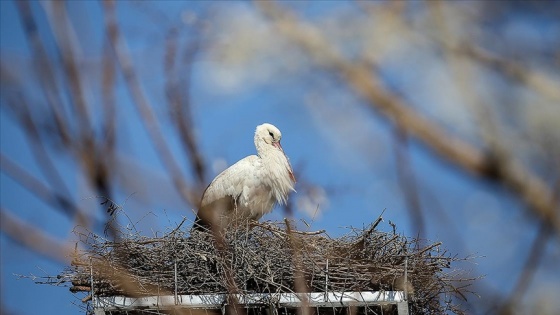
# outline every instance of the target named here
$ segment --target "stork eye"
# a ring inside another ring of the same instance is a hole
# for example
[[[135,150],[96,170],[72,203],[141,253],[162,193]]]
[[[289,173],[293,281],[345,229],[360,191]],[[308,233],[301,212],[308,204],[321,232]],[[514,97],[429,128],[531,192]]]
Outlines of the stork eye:
[[[269,132],[269,134],[274,140],[274,136],[272,132]]]

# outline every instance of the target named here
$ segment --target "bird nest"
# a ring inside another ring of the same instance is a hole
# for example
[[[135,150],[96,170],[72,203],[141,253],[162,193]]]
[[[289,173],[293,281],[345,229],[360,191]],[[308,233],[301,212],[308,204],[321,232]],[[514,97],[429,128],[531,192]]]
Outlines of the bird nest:
[[[453,263],[461,259],[446,252],[440,242],[427,245],[421,240],[408,238],[393,232],[376,231],[380,218],[365,229],[350,228],[344,236],[332,239],[324,231],[306,232],[292,230],[289,221],[257,223],[229,229],[221,236],[202,231],[187,232],[180,225],[160,237],[145,237],[130,229],[125,229],[115,236],[115,241],[91,232],[76,232],[87,251],[76,252],[72,263],[58,278],[71,283],[71,292],[87,292],[88,296],[81,301],[90,302],[92,296],[133,296],[218,294],[287,293],[299,292],[404,291],[408,295],[410,314],[446,314],[450,311],[461,313],[454,304],[458,298],[463,298],[472,279],[463,278],[463,273],[451,267]]]

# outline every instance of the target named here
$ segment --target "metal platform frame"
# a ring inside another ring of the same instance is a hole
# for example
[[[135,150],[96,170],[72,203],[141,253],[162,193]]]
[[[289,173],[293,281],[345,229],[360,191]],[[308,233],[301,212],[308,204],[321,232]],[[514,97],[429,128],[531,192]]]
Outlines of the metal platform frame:
[[[278,293],[274,294],[260,293],[241,295],[233,295],[242,307],[248,308],[263,307],[263,306],[280,308],[317,307],[339,308],[344,307],[360,307],[376,305],[397,305],[398,315],[408,315],[408,304],[404,291],[374,291],[372,292],[335,292],[295,293]],[[224,310],[228,296],[224,294],[209,294],[205,295],[173,295],[138,297],[113,296],[105,297],[93,296],[92,303],[95,315],[105,315],[111,311],[158,310],[188,309],[209,310]]]

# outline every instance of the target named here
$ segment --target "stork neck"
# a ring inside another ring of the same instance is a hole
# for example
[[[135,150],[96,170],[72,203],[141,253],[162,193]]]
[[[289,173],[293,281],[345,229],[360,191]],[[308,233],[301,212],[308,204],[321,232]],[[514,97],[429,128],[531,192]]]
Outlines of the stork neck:
[[[268,155],[272,148],[264,141],[265,140],[257,137],[259,136],[255,135],[254,142],[257,151],[257,155],[261,158]]]

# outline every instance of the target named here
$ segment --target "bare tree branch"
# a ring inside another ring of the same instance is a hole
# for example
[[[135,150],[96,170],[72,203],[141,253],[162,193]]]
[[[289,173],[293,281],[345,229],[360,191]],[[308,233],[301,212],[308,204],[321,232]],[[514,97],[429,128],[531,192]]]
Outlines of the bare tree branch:
[[[166,95],[169,102],[171,118],[174,122],[183,145],[184,150],[188,155],[192,172],[196,175],[197,185],[202,190],[205,183],[205,179],[206,167],[201,154],[199,148],[194,132],[194,122],[192,116],[190,93],[191,65],[199,49],[197,40],[188,44],[184,50],[178,50],[178,33],[176,29],[172,29],[168,35],[165,61],[166,83]],[[176,58],[178,54],[184,58]]]
[[[72,42],[73,28],[68,18],[65,7],[66,3],[59,1],[42,3],[44,7],[60,52],[60,56],[62,63],[67,86],[69,87],[68,91],[71,98],[71,102],[78,115],[77,115],[80,134],[80,139],[86,147],[93,138],[93,133],[90,116],[88,110],[88,105],[85,98],[82,78],[78,69],[75,43]]]
[[[417,188],[417,184],[410,158],[408,136],[399,130],[396,130],[394,136],[396,163],[398,181],[401,187],[410,217],[410,225],[418,234],[418,238],[421,239],[426,236],[426,227],[420,200],[419,192]]]
[[[545,74],[536,70],[525,67],[523,65],[504,58],[499,58],[491,53],[475,46],[463,44],[459,47],[448,47],[454,52],[466,56],[490,66],[511,78],[531,88],[540,94],[555,102],[560,102],[560,82],[551,78]]]
[[[73,253],[73,249],[70,244],[66,245],[48,235],[43,233],[40,228],[31,225],[24,222],[18,218],[10,214],[11,212],[2,207],[0,210],[0,230],[7,236],[22,246],[50,260],[60,263],[69,264],[71,260],[71,254]]]
[[[32,114],[33,112],[23,91],[19,90],[14,93],[2,93],[2,97],[13,114],[17,122],[22,128],[27,138],[26,144],[31,148],[33,159],[46,179],[54,189],[64,195],[69,195],[69,191],[61,175],[46,148],[42,135],[42,131]],[[3,63],[0,66],[5,75],[7,70]],[[21,87],[21,83],[17,82],[16,85]]]
[[[550,230],[546,224],[541,224],[540,229],[530,248],[531,248],[527,255],[527,259],[515,286],[509,297],[506,300],[502,307],[503,309],[500,313],[504,313],[506,309],[512,308],[519,304],[527,290],[528,290],[537,270],[538,265],[543,258],[550,234]]]
[[[39,35],[37,24],[32,14],[28,1],[18,1],[16,2],[25,33],[27,41],[30,47],[34,57],[34,70],[39,82],[39,86],[44,94],[52,114],[57,133],[61,141],[66,144],[70,143],[72,134],[67,125],[69,120],[65,113],[62,99],[59,94],[59,88],[55,74],[53,65],[47,53]]]
[[[116,58],[123,74],[128,89],[134,101],[136,108],[139,113],[160,158],[172,178],[176,188],[185,201],[196,206],[198,198],[196,195],[183,179],[181,170],[174,158],[161,131],[159,123],[152,109],[153,108],[145,96],[139,80],[129,56],[128,50],[125,43],[122,39],[116,22],[115,11],[115,4],[112,0],[103,1],[103,6],[105,13],[106,32],[115,53]]]
[[[311,25],[301,21],[272,2],[255,2],[256,6],[260,8],[273,22],[275,27],[284,35],[296,43],[320,65],[325,67],[344,78],[349,87],[364,98],[371,109],[378,113],[418,140],[426,147],[469,173],[494,181],[510,189],[524,200],[533,213],[544,222],[548,222],[554,229],[556,234],[560,234],[560,219],[557,214],[558,206],[554,203],[551,190],[544,182],[512,157],[501,156],[495,152],[484,152],[476,147],[450,134],[409,107],[401,98],[385,89],[378,77],[372,74],[367,63],[347,61],[335,48],[328,44],[319,31]]]
[[[79,207],[75,205],[73,201],[55,191],[53,191],[39,180],[30,174],[25,170],[12,161],[2,153],[0,153],[0,168],[5,174],[21,184],[24,188],[47,204],[51,205],[55,209],[62,212],[65,215],[71,219],[76,219],[78,225],[90,226],[88,223],[93,222],[93,218],[81,211]]]
[[[114,83],[115,85],[116,65],[111,54],[111,49],[109,41],[105,39],[104,46],[103,60],[102,62],[103,72],[101,85],[102,87],[103,107],[104,115],[102,132],[103,132],[104,146],[107,151],[112,152],[114,151],[116,139],[116,119],[117,115],[115,106]]]

